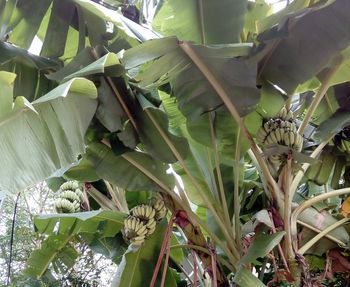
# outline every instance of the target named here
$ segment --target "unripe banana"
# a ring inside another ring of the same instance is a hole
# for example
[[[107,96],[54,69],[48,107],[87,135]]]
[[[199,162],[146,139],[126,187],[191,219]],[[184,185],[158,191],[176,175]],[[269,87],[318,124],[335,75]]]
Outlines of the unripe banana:
[[[257,139],[258,143],[262,144],[264,141],[267,135],[267,132],[263,129],[265,128],[260,128],[257,134]]]
[[[124,221],[124,228],[127,229],[132,229],[131,220],[131,218],[126,218]]]
[[[289,133],[290,132],[284,134],[284,142],[286,146],[290,146],[290,142]]]
[[[62,190],[73,190],[78,189],[79,185],[77,181],[68,181],[64,183],[60,186],[61,191]]]
[[[290,110],[289,110],[285,117],[286,121],[287,119],[288,121],[293,119],[293,112]]]
[[[145,237],[146,236],[138,236],[131,239],[131,240],[135,242],[136,241],[144,241]]]
[[[287,115],[287,110],[284,105],[280,111],[277,116],[280,118],[285,119]]]
[[[267,134],[270,133],[271,129],[270,125],[270,121],[266,122],[264,125],[264,129]]]
[[[130,243],[134,245],[138,245],[136,246],[142,245],[145,241],[145,237],[143,236],[140,236],[130,239]]]
[[[274,142],[272,139],[271,134],[272,133],[270,133],[265,140],[265,144],[273,144]]]
[[[277,137],[276,136],[275,131],[272,131],[269,136],[271,137],[272,144],[273,143],[278,143]]]
[[[297,132],[297,128],[295,124],[296,123],[291,123],[291,124],[290,128],[293,133],[296,133]]]
[[[65,213],[79,212],[81,204],[84,200],[84,196],[82,192],[79,188],[79,185],[77,181],[67,181],[60,186],[58,197],[61,200],[56,202],[56,208],[58,212]]]
[[[137,235],[140,236],[144,236],[146,235],[148,231],[146,226],[144,225],[140,225],[138,229],[136,231]]]
[[[162,219],[166,216],[167,212],[167,209],[164,205],[164,207],[156,212],[155,219],[158,221]]]
[[[280,143],[282,139],[281,138],[280,131],[279,133],[280,128],[278,128],[273,132],[276,138],[276,143]]]
[[[155,211],[155,220],[158,221],[162,219],[166,216],[167,210],[167,209],[163,200],[161,199],[157,199],[152,206]]]

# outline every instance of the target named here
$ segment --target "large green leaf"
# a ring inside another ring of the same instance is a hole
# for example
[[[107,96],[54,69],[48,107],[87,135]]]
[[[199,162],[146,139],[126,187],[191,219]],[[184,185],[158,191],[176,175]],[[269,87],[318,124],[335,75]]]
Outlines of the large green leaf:
[[[64,54],[67,38],[69,28],[69,24],[71,23],[75,10],[75,7],[71,0],[60,0],[58,1],[54,0],[51,10],[50,18],[43,43],[42,49],[40,55],[51,58],[59,58]]]
[[[52,2],[52,0],[35,0],[31,1],[23,0],[19,0],[16,4],[16,8],[11,18],[10,26],[11,30],[9,41],[13,43],[22,48],[27,49],[29,48],[33,41],[33,40],[37,33],[44,17]]]
[[[66,258],[65,261],[70,268],[73,265],[78,255],[77,252],[72,252],[72,248],[67,247],[67,244],[72,237],[69,235],[59,234],[61,235],[54,235],[50,236],[44,241],[39,249],[32,252],[27,262],[27,266],[25,272],[26,274],[34,277],[39,278],[43,275],[51,263],[54,263],[60,260],[60,258]]]
[[[268,234],[260,233],[255,236],[253,241],[249,247],[247,253],[242,257],[241,262],[242,264],[249,263],[250,263],[257,258],[266,256],[273,248],[279,244],[285,234],[285,232],[277,232],[273,234]]]
[[[318,127],[314,136],[317,140],[321,141],[326,139],[327,138],[332,135],[334,135],[341,131],[342,129],[350,124],[350,111],[348,110],[339,110],[335,113],[329,118],[321,123],[322,124]]]
[[[235,275],[234,279],[233,279],[235,283],[242,287],[253,287],[251,286],[258,287],[266,287],[266,285],[264,284],[248,270],[242,267],[241,267]]]
[[[182,158],[186,158],[188,151],[188,144],[185,138],[176,136],[168,131],[168,119],[166,113],[152,105],[144,96],[138,95],[138,99],[144,110],[138,114],[138,121],[140,129],[140,138],[147,152],[153,157],[165,163],[174,163],[178,159],[174,156],[172,151],[162,136],[161,132],[165,134]]]
[[[30,104],[24,97],[17,97],[10,109],[2,108],[0,116],[0,136],[2,140],[0,146],[2,164],[7,168],[0,171],[1,189],[15,192],[37,183],[47,178],[57,171],[66,169],[77,160],[78,155],[83,154],[85,150],[84,139],[85,132],[94,114],[97,104],[96,100],[97,93],[93,83],[85,79],[78,78],[70,81],[58,87]],[[6,72],[0,72],[0,90],[7,89],[10,96],[13,88],[14,74]],[[9,106],[9,96],[1,98],[1,106],[5,105]],[[18,176],[18,167],[23,175]]]
[[[47,235],[58,234],[75,235],[81,233],[91,233],[96,235],[100,238],[107,237],[113,237],[121,230],[124,224],[124,220],[127,215],[121,212],[105,210],[97,210],[99,211],[94,211],[78,213],[64,214],[60,214],[40,215],[36,217],[34,223],[36,230],[40,233],[49,234]]]
[[[26,50],[15,46],[9,43],[0,41],[0,64],[7,62],[15,58],[17,62],[24,64],[31,67],[34,67],[40,70],[54,68],[58,68],[58,62],[50,59],[34,55],[30,53]]]
[[[145,153],[133,151],[134,152],[129,152],[119,156],[114,155],[113,151],[104,145],[95,143],[96,144],[90,144],[87,150],[87,159],[92,163],[97,174],[102,178],[124,189],[132,191],[153,190],[161,190],[158,184],[152,179],[140,170],[142,169],[151,173],[154,177],[158,179],[171,189],[174,186],[173,177],[167,174],[166,171],[168,169],[167,165],[155,160]]]
[[[274,13],[268,17],[259,18],[256,20],[258,20],[256,24],[257,28],[257,31],[260,33],[282,22],[291,14],[296,12],[302,9],[307,7],[309,4],[310,0],[295,0],[292,2],[283,9],[282,10],[277,12],[278,13]]]
[[[6,37],[7,30],[11,17],[16,5],[17,0],[12,0],[8,1],[1,1],[0,4],[0,40],[4,40]]]
[[[213,44],[219,44],[236,43],[240,41],[240,34],[242,30],[245,18],[245,13],[247,9],[247,0],[238,0],[232,1],[228,0],[214,1],[180,0],[164,0],[162,3],[152,23],[153,29],[165,36],[171,36],[175,35],[180,39],[193,41],[198,43]]]
[[[92,48],[85,48],[67,65],[55,73],[49,75],[48,78],[58,81],[66,81],[75,77],[88,77],[94,79],[98,84],[98,93],[99,103],[96,116],[103,125],[111,132],[119,131],[123,129],[122,117],[124,116],[124,112],[118,100],[116,99],[115,92],[107,82],[105,76],[120,77],[124,75],[124,68],[120,63],[115,53],[109,53],[96,60],[93,56]],[[96,49],[95,52],[99,50],[101,49]]]
[[[350,32],[347,28],[350,24],[350,18],[347,12],[350,8],[350,2],[347,0],[339,0],[335,1],[330,1],[320,7],[319,5],[299,13],[294,14],[287,19],[289,20],[264,35],[260,35],[260,40],[268,43],[267,49],[271,49],[263,61],[261,72],[263,79],[280,87],[288,94],[294,91],[298,85],[303,83],[310,79],[330,65],[331,61],[350,45]],[[273,40],[268,40],[276,31],[277,28],[281,31],[285,30],[283,37],[279,36]]]
[[[149,63],[142,67],[141,71],[136,79],[140,81],[140,85],[146,88],[159,85],[170,82],[173,94],[178,100],[179,108],[184,115],[190,119],[196,118],[208,111],[218,109],[223,105],[222,101],[206,78],[197,68],[182,50],[179,43],[175,42],[173,38],[164,38],[166,39],[154,40],[128,50],[124,53],[123,60],[127,68],[135,67],[147,62]],[[198,45],[193,45],[187,44],[190,45],[194,52],[214,75],[216,79],[234,104],[241,115],[246,115],[253,109],[259,100],[259,91],[256,87],[256,73],[257,67],[256,58],[248,58],[242,57],[248,54],[250,50],[247,45],[231,45],[216,47],[209,47]],[[143,55],[141,61],[137,56],[141,48]],[[152,48],[157,45],[163,48],[158,48],[155,52]],[[152,62],[148,62],[153,59],[158,59]]]
[[[106,238],[113,237],[124,227],[124,220],[127,214],[115,211],[101,210],[97,211],[67,214],[58,214],[40,215],[35,218],[34,223],[36,230],[40,233],[49,235],[38,250],[35,250],[28,259],[26,273],[32,276],[41,277],[47,269],[50,264],[63,264],[67,268],[72,268],[78,255],[76,251],[68,244],[76,235],[80,234],[84,238],[89,236],[96,241],[102,241]]]
[[[76,180],[82,182],[93,182],[99,180],[100,178],[95,171],[91,162],[86,159],[86,157],[83,157],[79,162],[64,173],[64,177],[70,179]]]
[[[307,208],[299,215],[298,219],[305,223],[314,227],[320,230],[323,230],[333,224],[337,222],[338,220],[325,210],[324,210],[320,212],[318,211],[314,208]],[[346,229],[342,226],[341,226],[337,228],[328,233],[330,235],[336,238],[346,244],[349,242],[350,235],[347,233]]]
[[[258,31],[257,23],[261,20],[268,18],[266,17],[272,14],[273,10],[273,9],[272,5],[265,2],[265,0],[257,0],[255,1],[248,1],[246,17],[245,16],[244,33],[245,33],[247,37],[251,37],[255,35]]]
[[[123,16],[117,11],[109,9],[92,1],[84,0],[71,0],[78,4],[84,11],[88,12],[101,19],[113,23],[118,30],[117,33],[117,37],[116,41],[122,42],[126,43],[129,47],[134,46],[138,44],[138,38],[129,27],[125,24],[123,20]],[[119,49],[111,49],[111,51],[118,52],[121,50]],[[94,25],[91,22],[90,25]]]
[[[151,235],[139,249],[135,250],[131,247],[125,253],[110,287],[130,287],[149,286],[157,261],[160,250],[164,237],[166,226],[164,220],[157,228],[155,232]],[[171,277],[168,272],[165,286],[171,287],[176,285],[175,279]],[[159,282],[155,285],[159,284]]]

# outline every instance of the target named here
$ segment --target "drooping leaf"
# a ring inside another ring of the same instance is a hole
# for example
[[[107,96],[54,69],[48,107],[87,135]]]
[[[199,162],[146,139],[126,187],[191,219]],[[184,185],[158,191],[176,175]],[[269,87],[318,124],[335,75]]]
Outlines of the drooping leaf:
[[[263,257],[267,255],[275,246],[279,244],[285,234],[284,230],[283,232],[277,232],[273,234],[268,234],[260,233],[256,235],[255,236],[252,243],[251,244],[248,249],[247,253],[242,257],[240,262],[243,264],[252,262],[254,260],[260,257]]]
[[[16,61],[27,65],[31,67],[34,67],[40,70],[54,68],[58,67],[59,63],[53,60],[47,58],[34,55],[30,53],[26,50],[15,46],[9,43],[0,41],[0,64],[7,62],[12,59],[16,58]]]
[[[104,74],[108,76],[112,76],[117,77],[123,75],[124,71],[123,67],[120,63],[116,54],[112,53],[107,53],[107,54],[96,60],[92,63],[81,69],[65,77],[65,79],[70,79],[76,77],[82,77],[94,74]]]
[[[64,177],[82,182],[91,182],[99,180],[100,178],[95,171],[91,162],[86,159],[84,156],[77,164],[72,167],[66,172],[64,173]]]
[[[210,83],[190,60],[180,47],[181,43],[174,43],[173,37],[152,41],[126,51],[123,58],[123,63],[130,68],[140,65],[160,56],[160,58],[142,67],[141,72],[137,75],[136,79],[140,80],[140,86],[147,88],[153,86],[161,85],[170,82],[172,90],[172,94],[177,98],[178,102],[179,108],[184,115],[190,119],[196,118],[205,113],[212,110],[218,109],[223,106],[223,102],[217,94]],[[214,74],[219,83],[242,116],[248,114],[258,102],[260,97],[259,91],[256,87],[256,58],[237,57],[240,55],[244,57],[248,51],[239,45],[231,46],[230,45],[219,48],[188,44],[193,49],[193,53],[200,58],[201,62]],[[162,43],[166,44],[167,48],[160,50],[155,54],[152,48],[155,44],[162,45]],[[136,50],[143,49],[143,60],[136,59],[137,55]],[[220,52],[222,49],[227,49],[223,56]],[[230,51],[231,56],[228,55]]]
[[[13,0],[9,1],[4,1],[0,2],[0,40],[4,40],[8,31],[8,27],[11,17],[16,5],[17,0]]]
[[[45,38],[43,44],[40,55],[50,58],[57,58],[61,57],[64,53],[70,24],[72,20],[75,11],[75,7],[71,0],[62,0],[60,1],[54,1],[51,9],[50,18],[46,32]]]
[[[266,30],[271,28],[277,24],[281,23],[291,14],[299,11],[305,8],[309,5],[309,0],[295,0],[292,2],[288,4],[285,8],[278,12],[274,13],[268,17],[266,17],[259,19],[258,20],[256,24],[257,26],[257,31],[260,33]]]
[[[77,4],[84,10],[88,12],[105,21],[109,21],[109,22],[113,23],[118,30],[117,32],[119,40],[121,39],[123,42],[127,43],[130,47],[134,46],[138,44],[138,39],[136,35],[127,26],[122,19],[124,17],[118,11],[109,9],[92,1],[82,0],[72,0]],[[114,51],[116,50],[110,50],[114,52],[119,52],[120,50]]]
[[[250,287],[254,286],[259,287],[266,287],[266,285],[264,284],[248,270],[242,267],[241,267],[235,275],[233,281],[242,287]]]
[[[108,53],[96,60],[92,54],[97,52],[99,49],[86,48],[78,54],[71,62],[59,71],[48,76],[51,79],[58,81],[66,81],[75,77],[88,77],[94,79],[97,84],[98,82],[98,95],[99,103],[96,116],[100,121],[109,131],[114,132],[122,129],[123,125],[122,118],[124,116],[124,112],[120,104],[116,98],[115,92],[107,82],[106,78],[107,76],[116,77],[121,77],[124,73],[124,68],[120,63],[115,53]]]
[[[74,261],[78,254],[72,254],[71,250],[66,248],[67,243],[73,238],[69,235],[60,234],[58,235],[52,235],[47,238],[42,244],[40,248],[32,252],[27,262],[27,266],[25,272],[27,274],[34,277],[39,278],[42,276],[52,262],[58,259],[59,256],[64,256],[64,252],[71,260],[69,261]]]
[[[174,186],[174,184],[172,176],[166,174],[167,166],[155,160],[145,153],[139,152],[129,152],[119,156],[114,155],[112,150],[106,146],[101,144],[90,144],[87,150],[87,159],[92,163],[97,174],[102,178],[124,189],[132,191],[153,190],[159,190],[160,188],[158,184],[153,180],[144,174],[135,164],[148,171],[170,188]]]
[[[143,95],[139,94],[137,97],[144,111],[138,114],[138,121],[140,129],[140,137],[141,141],[144,145],[146,151],[153,157],[166,163],[173,163],[177,161],[177,159],[173,153],[166,140],[162,137],[162,132],[171,143],[182,158],[185,159],[189,151],[188,148],[188,144],[185,138],[174,135],[168,131],[168,119],[166,113],[152,105]]]
[[[338,220],[331,215],[330,213],[325,210],[324,210],[320,212],[318,211],[314,208],[307,208],[299,215],[298,219],[320,230],[323,230],[329,226],[337,222]],[[329,232],[329,234],[345,244],[350,241],[349,240],[350,236],[347,232],[345,228],[341,226]]]
[[[272,220],[271,219],[267,210],[263,209],[256,213],[249,221],[244,224],[242,228],[243,234],[247,234],[255,231],[255,228],[262,224],[268,226],[266,227],[272,228],[273,226]]]
[[[50,235],[55,234],[64,234],[72,236],[81,233],[91,233],[96,235],[100,238],[107,237],[113,237],[120,231],[124,224],[124,220],[127,215],[118,211],[100,210],[95,211],[66,214],[60,214],[40,215],[36,217],[34,223],[35,227],[38,232]]]
[[[166,0],[162,2],[152,23],[153,29],[165,36],[177,36],[179,39],[193,41],[197,43],[214,44],[238,43],[240,39],[240,34],[243,27],[245,13],[247,9],[247,0],[238,0],[234,1],[224,0],[218,2],[212,1],[177,0]]]
[[[15,10],[10,23],[12,31],[9,38],[10,42],[15,44],[20,47],[24,49],[28,49],[32,44],[33,40],[37,33],[44,17],[52,2],[52,0],[44,0],[46,1],[38,0],[29,1],[23,0],[19,0],[16,6],[16,10]]]
[[[96,90],[92,82],[81,78],[72,80],[58,87],[30,104],[24,97],[17,97],[11,110],[3,110],[0,116],[1,156],[1,163],[8,168],[0,170],[1,188],[8,191],[15,192],[37,183],[49,177],[58,170],[67,169],[72,163],[76,161],[79,154],[83,154],[85,149],[84,140],[84,135],[96,109]],[[0,85],[2,90],[6,88],[10,91],[13,87],[14,73],[0,72]],[[18,166],[20,166],[22,176],[18,176]],[[5,104],[6,98],[1,99]]]
[[[247,11],[245,19],[244,28],[244,33],[249,37],[254,36],[258,31],[258,25],[257,25],[260,21],[265,19],[272,14],[272,5],[267,3],[263,0],[259,0],[255,1],[248,1],[247,4]]]
[[[83,239],[89,246],[93,251],[99,253],[112,260],[114,263],[119,264],[122,258],[128,247],[128,246],[120,232],[116,236],[112,237],[103,237],[97,236],[93,234],[86,234],[80,235]]]
[[[271,49],[267,54],[264,60],[260,73],[263,79],[276,85],[282,89],[288,94],[294,91],[298,85],[307,81],[327,67],[331,64],[332,60],[350,45],[350,33],[347,28],[350,24],[350,19],[346,13],[350,8],[350,2],[346,0],[337,0],[323,5],[310,8],[302,12],[289,16],[286,22],[278,28],[287,30],[287,35],[283,38],[279,37],[270,41],[261,34],[259,39],[270,44],[267,49]]]
[[[320,141],[324,140],[329,137],[329,136],[334,135],[341,131],[342,129],[350,124],[350,111],[348,110],[338,110],[338,111],[334,113],[331,117],[321,123],[319,127],[318,127],[314,136],[318,141]]]

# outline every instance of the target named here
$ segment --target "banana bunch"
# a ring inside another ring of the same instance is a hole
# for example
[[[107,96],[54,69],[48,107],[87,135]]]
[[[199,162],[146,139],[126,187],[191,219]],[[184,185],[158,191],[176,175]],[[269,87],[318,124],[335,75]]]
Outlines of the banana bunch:
[[[271,144],[277,144],[286,146],[300,152],[303,146],[303,137],[297,133],[297,127],[293,119],[293,115],[292,111],[288,111],[284,106],[276,117],[272,118],[265,123],[259,130],[257,134],[257,139],[258,143],[264,147]],[[268,161],[277,169],[284,160],[285,160],[286,156],[285,154],[278,154],[269,156]]]
[[[318,185],[322,185],[326,184],[332,172],[335,162],[337,166],[333,173],[332,181],[332,185],[334,186],[338,185],[345,162],[343,163],[340,159],[338,162],[336,157],[331,150],[324,150],[320,155],[316,164],[311,165],[308,169],[306,173],[306,177],[311,181]]]
[[[157,221],[159,221],[164,218],[167,212],[167,208],[166,208],[163,200],[158,199],[151,205],[142,204],[134,207],[131,211],[130,215],[124,222],[124,234],[126,239],[132,244],[138,246],[142,245],[146,238],[152,234],[153,234],[156,228]]]
[[[146,225],[148,232],[147,231],[147,236],[151,234],[155,231],[156,225],[155,215],[156,211],[155,210],[152,206],[143,204],[137,206],[132,209],[131,214],[135,217],[139,219]]]
[[[297,128],[295,123],[293,119],[293,114],[291,110],[287,111],[285,107],[283,107],[276,117],[271,119],[265,123],[263,127],[260,128],[257,135],[257,141],[262,145],[274,144],[274,143],[287,146],[292,148],[298,151],[301,151],[303,143],[303,137],[297,133]]]
[[[81,211],[80,206],[84,199],[84,195],[82,191],[79,189],[79,185],[77,181],[67,181],[60,186],[59,193],[58,197],[55,202],[55,206],[58,213],[72,213]]]
[[[130,243],[138,246],[143,244],[144,241],[148,232],[147,226],[138,218],[134,216],[130,216],[124,220],[124,233],[126,238]]]

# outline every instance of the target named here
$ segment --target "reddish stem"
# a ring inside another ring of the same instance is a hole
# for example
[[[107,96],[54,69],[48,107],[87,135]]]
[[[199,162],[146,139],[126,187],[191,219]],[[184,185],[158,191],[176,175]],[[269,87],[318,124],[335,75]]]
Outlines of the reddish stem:
[[[161,287],[164,287],[166,277],[168,266],[169,259],[170,253],[170,245],[171,239],[170,241],[171,233],[171,232],[169,232],[170,236],[168,234],[166,249],[166,256],[163,271],[161,285]],[[172,232],[172,225],[168,225],[171,226],[171,230]]]
[[[156,280],[160,267],[164,253],[167,247],[170,242],[170,238],[173,224],[174,218],[174,216],[172,215],[169,221],[165,234],[162,244],[161,248],[157,262],[156,267],[155,267],[151,282],[149,286],[150,287],[154,287]]]
[[[280,244],[276,245],[278,246],[278,250],[281,257],[281,259],[285,268],[286,268],[286,271],[290,274],[291,274],[285,257],[282,249]],[[273,218],[271,212],[269,212],[269,215],[272,223],[272,227],[271,229],[273,233],[276,233],[276,227],[275,229]]]
[[[193,263],[194,270],[193,279],[193,287],[197,287],[197,261],[195,252],[192,249]]]
[[[213,278],[213,287],[217,287],[217,275],[216,277],[217,271],[217,267],[216,256],[215,251],[211,248],[210,247],[211,259],[212,266]]]

